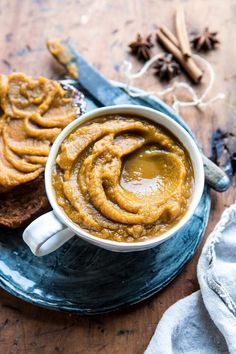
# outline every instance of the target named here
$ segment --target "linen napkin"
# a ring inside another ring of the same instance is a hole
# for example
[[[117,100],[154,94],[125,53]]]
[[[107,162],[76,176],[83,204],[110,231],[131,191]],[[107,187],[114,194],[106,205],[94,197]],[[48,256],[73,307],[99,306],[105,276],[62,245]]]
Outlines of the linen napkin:
[[[159,323],[147,349],[144,354],[223,354],[227,353],[236,354],[236,203],[223,212],[221,219],[213,231],[208,238],[205,244],[198,262],[197,273],[200,290],[172,305],[164,314]]]

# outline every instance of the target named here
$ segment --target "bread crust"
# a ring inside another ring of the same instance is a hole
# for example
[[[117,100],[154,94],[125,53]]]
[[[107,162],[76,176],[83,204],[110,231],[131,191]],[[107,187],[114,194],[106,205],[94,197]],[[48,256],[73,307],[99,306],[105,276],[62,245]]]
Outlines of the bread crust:
[[[33,181],[21,185],[13,188],[13,189],[0,194],[0,226],[14,229],[15,228],[26,226],[28,224],[34,219],[40,215],[50,210],[51,208],[46,195],[44,183],[44,177],[42,173],[38,178]]]

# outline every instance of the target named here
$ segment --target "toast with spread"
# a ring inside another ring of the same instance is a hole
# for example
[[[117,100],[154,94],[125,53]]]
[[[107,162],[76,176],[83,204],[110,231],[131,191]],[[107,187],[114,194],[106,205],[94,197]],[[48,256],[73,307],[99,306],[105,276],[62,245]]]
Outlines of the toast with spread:
[[[52,144],[63,128],[78,116],[82,112],[81,103],[81,95],[77,90],[70,86],[62,86],[59,82],[41,77],[34,79],[22,73],[14,73],[9,75],[0,75],[0,172],[0,225],[10,227],[17,227],[21,226],[29,221],[35,216],[49,208],[44,188],[44,182],[42,176],[49,152]]]

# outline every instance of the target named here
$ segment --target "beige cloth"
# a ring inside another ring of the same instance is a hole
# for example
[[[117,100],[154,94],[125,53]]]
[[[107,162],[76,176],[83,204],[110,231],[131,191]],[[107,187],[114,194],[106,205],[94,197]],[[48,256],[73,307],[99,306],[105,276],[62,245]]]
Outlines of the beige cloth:
[[[197,273],[200,290],[172,305],[164,314],[158,325],[145,354],[225,354],[227,353],[236,354],[236,203],[225,210],[219,222],[207,240],[198,262]]]

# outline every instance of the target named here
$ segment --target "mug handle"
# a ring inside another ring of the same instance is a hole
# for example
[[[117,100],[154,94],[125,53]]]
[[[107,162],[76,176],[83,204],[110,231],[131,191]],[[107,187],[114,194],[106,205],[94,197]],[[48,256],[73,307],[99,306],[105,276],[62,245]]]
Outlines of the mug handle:
[[[35,220],[24,230],[23,234],[23,238],[24,242],[28,245],[32,252],[36,256],[43,256],[48,254],[56,250],[75,235],[75,233],[60,222],[52,210],[51,212],[44,214]]]

